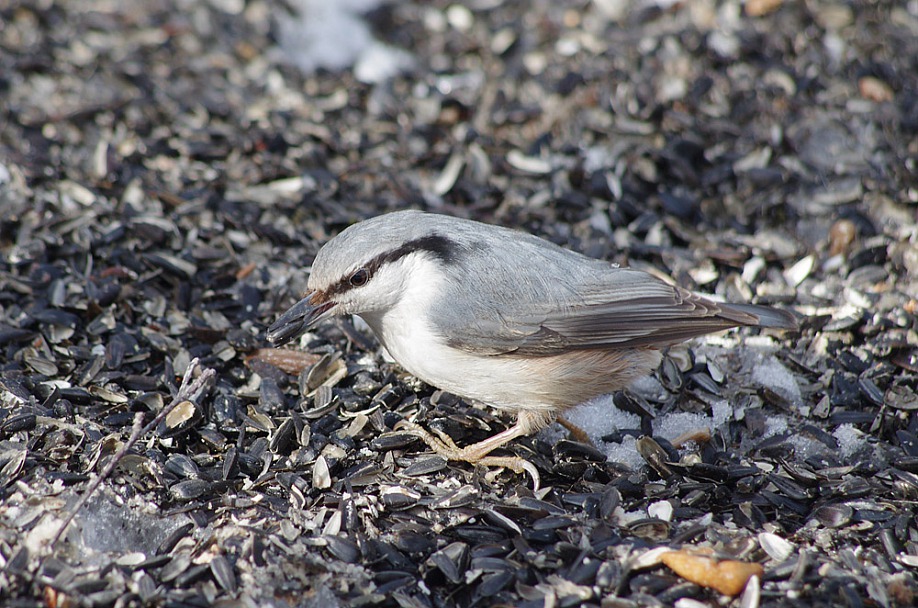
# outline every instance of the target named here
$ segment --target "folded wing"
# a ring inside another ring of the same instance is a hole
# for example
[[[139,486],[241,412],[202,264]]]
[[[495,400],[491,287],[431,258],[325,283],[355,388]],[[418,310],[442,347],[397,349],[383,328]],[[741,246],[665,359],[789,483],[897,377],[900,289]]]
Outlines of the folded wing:
[[[480,303],[475,310],[468,309],[462,322],[462,331],[447,331],[448,341],[455,348],[481,354],[512,354],[532,356],[546,356],[574,350],[655,346],[664,347],[690,338],[739,326],[756,326],[796,329],[796,321],[791,313],[761,306],[718,303],[662,281],[642,271],[611,268],[597,275],[575,277],[575,284],[550,291],[567,295],[552,298],[540,295],[539,290],[520,290],[519,299],[501,298],[496,302]]]

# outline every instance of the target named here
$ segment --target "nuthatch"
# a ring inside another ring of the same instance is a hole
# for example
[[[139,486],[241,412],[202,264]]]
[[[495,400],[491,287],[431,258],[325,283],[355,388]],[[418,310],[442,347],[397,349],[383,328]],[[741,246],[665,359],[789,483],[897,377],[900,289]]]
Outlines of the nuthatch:
[[[366,220],[344,230],[317,253],[308,282],[309,292],[271,325],[266,338],[277,346],[286,343],[316,323],[333,315],[354,314],[363,318],[392,357],[407,371],[429,384],[477,402],[517,413],[517,424],[481,442],[460,449],[445,433],[433,434],[410,422],[404,426],[444,458],[529,472],[538,485],[538,470],[523,458],[494,456],[490,453],[513,439],[541,430],[569,407],[623,388],[661,364],[661,349],[696,336],[740,326],[797,329],[795,317],[789,312],[758,305],[718,303],[640,271],[589,258],[529,234],[463,219],[414,211],[401,211]]]

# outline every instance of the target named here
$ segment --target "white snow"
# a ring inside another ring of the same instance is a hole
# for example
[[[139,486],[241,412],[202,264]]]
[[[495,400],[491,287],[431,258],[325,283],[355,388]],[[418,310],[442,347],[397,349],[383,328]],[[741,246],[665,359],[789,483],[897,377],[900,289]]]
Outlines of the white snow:
[[[713,419],[713,425],[715,429],[719,428],[734,419],[734,409],[728,400],[719,400],[711,404]]]
[[[633,436],[629,435],[624,437],[621,443],[597,443],[596,446],[605,451],[608,457],[609,461],[619,463],[625,465],[634,470],[639,470],[644,466],[645,462],[637,450],[637,438]]]
[[[793,373],[773,356],[777,349],[773,339],[765,336],[744,336],[742,345],[729,336],[713,337],[695,345],[697,360],[710,359],[720,368],[733,371],[725,374],[729,382],[738,383],[747,393],[759,386],[768,388],[795,405],[799,413],[805,405],[801,390]],[[641,421],[639,416],[619,410],[613,403],[611,396],[604,396],[565,412],[566,419],[586,432],[595,446],[606,454],[610,461],[617,462],[636,470],[642,469],[646,464],[636,450],[636,436],[640,434]],[[654,435],[671,441],[683,434],[708,428],[713,435],[731,422],[744,420],[749,406],[755,407],[755,399],[735,398],[736,391],[727,390],[725,396],[706,398],[709,410],[701,412],[671,411],[652,420]],[[744,449],[749,449],[760,440],[787,433],[792,427],[794,417],[770,414],[766,418],[760,436],[743,438]],[[653,406],[672,397],[653,375],[638,379],[629,389]],[[786,439],[793,445],[799,458],[824,451],[827,447],[813,438],[792,434]],[[856,430],[842,427],[835,432],[843,456],[864,440]],[[556,424],[543,432],[543,438],[551,442],[567,437],[567,432]],[[620,443],[604,442],[602,438],[614,434],[621,438]],[[729,357],[724,365],[716,363],[722,357]],[[741,364],[731,366],[729,360]]]
[[[640,419],[638,415],[620,410],[613,404],[611,396],[603,396],[576,407],[565,413],[566,419],[586,432],[592,440],[597,441],[603,436],[611,433],[618,429],[635,429],[640,428]]]
[[[834,431],[833,435],[838,442],[838,451],[842,460],[846,460],[856,453],[859,449],[865,445],[865,435],[852,424],[842,424]]]
[[[633,393],[650,401],[659,401],[665,399],[667,395],[667,391],[656,377],[652,375],[648,375],[637,379],[631,384],[629,388]]]
[[[802,405],[803,401],[800,388],[793,374],[774,357],[756,353],[749,363],[752,367],[752,380],[764,388],[769,388],[795,405]]]
[[[624,464],[633,469],[638,469],[645,463],[636,450],[636,438],[630,435],[624,436],[621,443],[605,442],[601,438],[618,430],[640,428],[640,419],[638,415],[622,411],[613,404],[611,396],[603,396],[569,410],[565,414],[566,419],[586,432],[595,446],[606,453],[610,461],[618,462]]]
[[[765,420],[766,427],[762,438],[766,438],[786,432],[788,428],[788,422],[786,418],[782,416],[770,416]]]
[[[795,451],[796,460],[801,461],[815,455],[827,453],[828,448],[824,443],[804,434],[794,434],[788,437],[787,442],[793,446]]]
[[[705,429],[713,430],[713,420],[710,416],[701,413],[681,412],[675,412],[656,419],[653,421],[654,433],[655,435],[671,441],[680,435],[696,431],[700,429]]]
[[[567,411],[564,418],[586,432],[595,446],[605,452],[610,461],[621,463],[633,469],[640,469],[645,462],[636,449],[636,437],[631,434],[624,434],[620,443],[603,441],[602,438],[618,431],[639,429],[641,423],[638,415],[620,410],[613,404],[611,396],[603,396]],[[654,420],[653,423],[655,435],[671,440],[682,434],[704,428],[714,430],[712,417],[701,413],[675,412]],[[552,427],[542,436],[549,442],[565,437],[567,433],[558,427]]]
[[[375,83],[382,82],[412,65],[413,57],[406,51],[386,45],[374,38],[366,21],[361,15],[381,4],[381,0],[338,0],[331,2],[320,0],[290,0],[289,4],[294,14],[278,9],[276,16],[280,46],[287,58],[304,72],[310,73],[319,69],[342,70],[354,66],[355,76],[364,83]]]

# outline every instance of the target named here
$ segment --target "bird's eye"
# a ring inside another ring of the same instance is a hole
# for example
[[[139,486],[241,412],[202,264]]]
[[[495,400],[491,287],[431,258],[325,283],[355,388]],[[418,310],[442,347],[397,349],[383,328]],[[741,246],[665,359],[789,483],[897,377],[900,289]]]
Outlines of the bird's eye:
[[[366,284],[370,278],[370,274],[368,270],[364,268],[360,268],[351,275],[348,280],[350,285],[354,287],[360,287]]]

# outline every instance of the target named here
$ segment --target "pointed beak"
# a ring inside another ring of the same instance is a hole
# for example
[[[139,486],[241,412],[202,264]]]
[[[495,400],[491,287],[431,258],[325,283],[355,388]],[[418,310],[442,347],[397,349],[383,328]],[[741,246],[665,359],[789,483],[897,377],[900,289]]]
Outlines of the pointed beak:
[[[267,340],[276,346],[284,345],[303,333],[310,327],[326,316],[329,311],[337,304],[332,301],[323,301],[320,292],[313,291],[291,307],[278,318],[268,329],[266,333]]]

